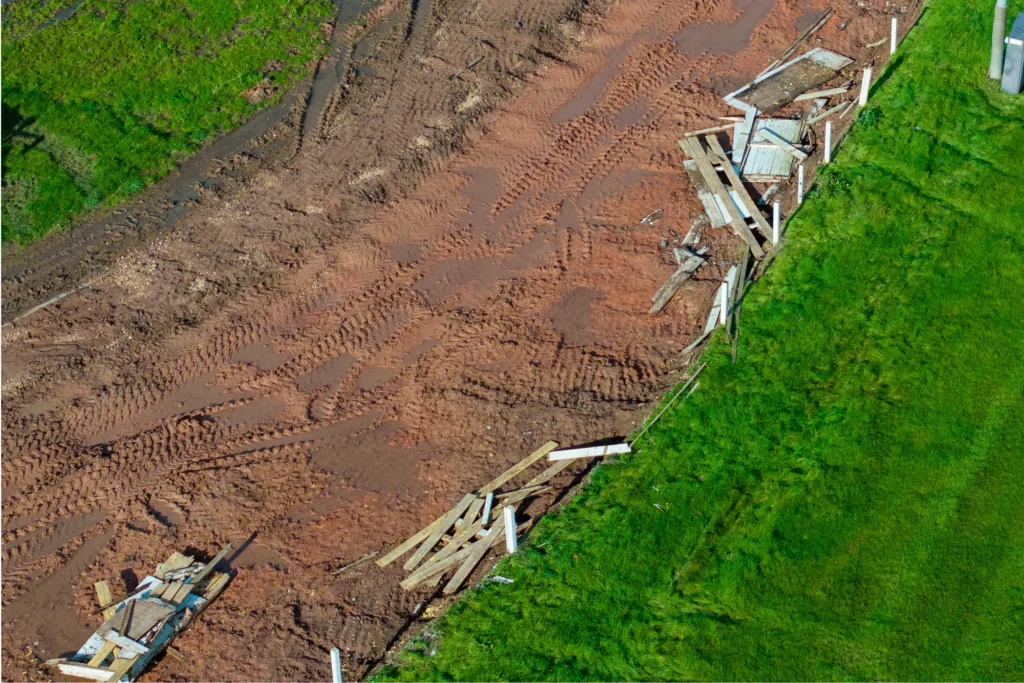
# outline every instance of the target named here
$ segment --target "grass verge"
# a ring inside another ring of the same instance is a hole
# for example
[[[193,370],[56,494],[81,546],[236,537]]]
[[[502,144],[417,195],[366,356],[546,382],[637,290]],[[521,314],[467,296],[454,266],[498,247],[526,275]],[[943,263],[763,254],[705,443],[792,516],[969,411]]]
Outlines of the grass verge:
[[[883,680],[1019,680],[1024,677],[1024,314],[1019,298],[1024,288],[1024,165],[1024,100],[1003,95],[987,76],[991,2],[935,0],[883,76],[847,142],[788,226],[788,246],[744,302],[738,364],[732,365],[726,340],[714,339],[699,391],[669,411],[622,462],[597,468],[591,485],[566,509],[540,522],[527,545],[497,568],[513,585],[487,583],[473,590],[377,677],[383,680]]]
[[[129,0],[16,0],[3,8],[3,182],[2,239],[5,244],[26,245],[92,207],[115,204],[161,177],[209,139],[238,125],[256,110],[275,102],[325,52],[326,38],[320,26],[335,13],[331,0],[201,0],[136,2]]]

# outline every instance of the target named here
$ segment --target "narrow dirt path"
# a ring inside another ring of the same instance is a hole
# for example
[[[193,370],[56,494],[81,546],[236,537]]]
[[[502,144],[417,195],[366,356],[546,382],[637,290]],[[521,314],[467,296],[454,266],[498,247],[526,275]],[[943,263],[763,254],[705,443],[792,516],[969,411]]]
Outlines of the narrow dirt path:
[[[680,172],[676,138],[729,112],[719,96],[758,73],[825,7],[817,0],[713,0],[685,6],[672,0],[623,0],[605,14],[567,15],[565,2],[431,3],[431,18],[399,60],[374,66],[384,97],[329,103],[318,136],[289,167],[255,174],[239,192],[202,203],[176,230],[126,254],[99,283],[4,331],[3,535],[4,677],[47,677],[34,663],[76,647],[94,625],[92,581],[120,576],[128,585],[176,548],[211,550],[228,539],[243,549],[232,561],[240,573],[215,607],[177,641],[189,664],[165,657],[145,677],[152,680],[304,680],[328,676],[327,648],[341,646],[348,676],[362,676],[409,625],[415,607],[432,596],[399,590],[400,568],[377,569],[370,562],[335,579],[330,570],[403,539],[475,486],[549,438],[569,444],[628,434],[680,369],[680,352],[700,330],[719,280],[735,257],[738,240],[720,229],[706,236],[715,258],[659,317],[646,316],[649,298],[675,268],[661,238],[686,231],[700,207]],[[886,28],[887,17],[844,2],[821,35],[827,46],[855,57]],[[527,47],[544,53],[548,30],[577,46],[568,62],[541,58],[537,70],[520,72]],[[482,77],[470,72],[454,84],[448,76],[476,57],[482,46],[489,50]],[[491,107],[454,140],[455,119],[479,106]],[[640,219],[659,207],[665,214],[655,226],[640,226]],[[407,29],[400,20],[382,42]],[[502,93],[502,83],[522,82],[514,92]],[[501,29],[531,25],[532,34]],[[359,193],[383,204],[354,201]]]

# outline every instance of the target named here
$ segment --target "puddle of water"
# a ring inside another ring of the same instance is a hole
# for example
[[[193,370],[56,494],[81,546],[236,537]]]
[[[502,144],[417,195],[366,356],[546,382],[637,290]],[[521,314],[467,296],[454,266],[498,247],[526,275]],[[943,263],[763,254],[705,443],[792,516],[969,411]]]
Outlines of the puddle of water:
[[[353,49],[351,42],[346,36],[346,29],[359,15],[368,10],[375,4],[374,0],[339,0],[338,12],[327,58],[321,64],[314,79],[302,125],[302,139],[313,134],[319,125],[321,116],[331,94],[344,77],[346,72]]]
[[[735,9],[741,13],[740,17],[730,22],[700,23],[688,25],[675,34],[676,50],[696,56],[706,52],[715,55],[726,53],[736,53],[747,47],[753,32],[759,22],[769,14],[775,5],[774,0],[736,0]]]
[[[604,291],[588,288],[576,288],[566,293],[561,300],[549,309],[545,316],[553,323],[555,330],[562,334],[567,344],[584,345],[592,343],[596,340],[596,336],[590,328],[593,316],[592,303],[605,299]]]

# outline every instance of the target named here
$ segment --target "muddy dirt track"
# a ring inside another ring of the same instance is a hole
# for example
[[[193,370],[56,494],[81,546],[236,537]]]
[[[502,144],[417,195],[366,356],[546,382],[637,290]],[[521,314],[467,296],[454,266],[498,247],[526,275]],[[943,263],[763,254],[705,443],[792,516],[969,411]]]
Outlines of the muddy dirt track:
[[[237,576],[222,597],[175,643],[189,662],[164,657],[143,677],[147,680],[305,680],[329,678],[328,648],[341,646],[347,677],[361,678],[394,644],[438,613],[430,591],[403,593],[400,568],[364,564],[335,578],[331,570],[404,539],[462,496],[548,439],[574,445],[630,433],[682,367],[681,350],[700,332],[718,282],[738,255],[739,239],[720,228],[704,237],[714,258],[659,316],[648,316],[649,298],[676,267],[662,240],[686,231],[700,207],[681,171],[677,137],[732,113],[719,97],[763,70],[826,7],[821,0],[622,0],[614,5],[581,5],[577,0],[420,0],[414,7],[396,4],[350,58],[342,85],[333,90],[311,126],[300,108],[235,159],[211,161],[225,177],[169,228],[132,230],[131,211],[81,242],[56,240],[12,260],[20,279],[5,279],[5,299],[22,305],[74,285],[89,267],[104,266],[92,285],[3,330],[3,675],[6,680],[51,677],[38,662],[76,648],[95,626],[93,582],[104,577],[118,594],[176,549],[210,553],[230,539]],[[889,14],[841,1],[818,43],[869,63],[876,52],[863,46],[886,36]],[[483,61],[454,81],[450,75],[482,54]],[[659,207],[665,215],[652,227],[639,220]],[[578,469],[555,483],[564,489],[580,477]]]

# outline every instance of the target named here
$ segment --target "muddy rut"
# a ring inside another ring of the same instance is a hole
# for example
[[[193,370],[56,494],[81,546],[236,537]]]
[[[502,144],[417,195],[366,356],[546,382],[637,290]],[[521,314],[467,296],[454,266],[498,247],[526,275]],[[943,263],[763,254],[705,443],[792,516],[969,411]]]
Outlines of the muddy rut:
[[[739,240],[721,229],[705,236],[714,258],[659,316],[648,316],[649,298],[676,267],[662,240],[686,231],[700,206],[681,173],[677,137],[729,113],[719,97],[763,69],[826,7],[817,0],[731,1],[622,0],[612,7],[561,1],[419,0],[380,19],[362,48],[348,56],[348,78],[329,95],[316,122],[277,132],[283,153],[277,163],[239,157],[237,174],[221,191],[208,193],[170,230],[107,240],[110,264],[91,286],[3,330],[3,656],[5,679],[50,677],[38,661],[75,649],[97,624],[91,583],[105,577],[118,593],[175,550],[212,551],[230,539],[238,576],[216,604],[175,643],[189,662],[163,658],[144,677],[150,680],[307,680],[329,676],[328,648],[341,646],[347,676],[362,677],[402,638],[435,616],[434,595],[400,591],[400,568],[364,564],[337,577],[331,570],[402,540],[470,490],[550,438],[571,445],[628,434],[683,367],[682,350],[700,332],[720,278],[737,257]],[[871,60],[862,46],[885,34],[888,17],[845,1],[820,35],[829,48]],[[653,227],[639,221],[657,208],[665,213]],[[483,54],[477,66],[452,80],[453,73]],[[579,469],[555,483],[565,488],[579,479]]]

